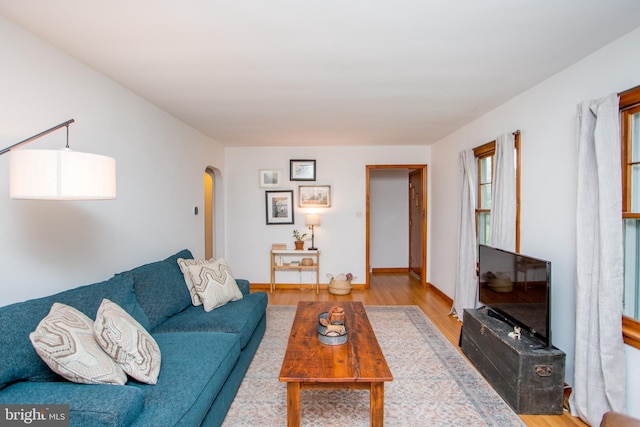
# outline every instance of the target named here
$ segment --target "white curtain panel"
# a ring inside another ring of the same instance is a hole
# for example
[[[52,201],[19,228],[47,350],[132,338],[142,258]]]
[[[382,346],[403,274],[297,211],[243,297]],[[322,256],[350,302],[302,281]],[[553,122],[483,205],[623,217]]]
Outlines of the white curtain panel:
[[[489,245],[498,248],[510,251],[515,251],[516,231],[516,178],[514,144],[514,135],[510,132],[497,137],[494,157],[492,191],[492,203],[490,219],[490,226]]]
[[[460,162],[459,181],[461,185],[461,202],[459,216],[458,253],[456,284],[453,305],[451,312],[461,321],[463,317],[463,308],[477,308],[477,280],[476,267],[477,255],[475,210],[476,206],[476,184],[477,180],[476,161],[473,150],[462,151],[459,156]]]
[[[572,413],[591,425],[599,425],[603,414],[610,410],[625,412],[626,392],[625,362],[621,326],[623,290],[623,245],[621,207],[621,154],[619,123],[619,98],[614,94],[600,100],[586,101],[578,105],[577,121],[578,151],[577,213],[576,218],[577,243],[576,324],[575,359],[575,384],[571,399]]]

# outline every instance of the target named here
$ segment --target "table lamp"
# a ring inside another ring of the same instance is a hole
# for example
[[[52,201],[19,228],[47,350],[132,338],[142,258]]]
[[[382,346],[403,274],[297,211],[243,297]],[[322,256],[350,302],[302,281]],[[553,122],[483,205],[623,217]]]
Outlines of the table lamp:
[[[320,221],[319,214],[306,214],[305,219],[305,223],[311,230],[312,234],[312,238],[311,247],[308,248],[308,250],[317,250],[317,249],[314,244],[314,227],[318,225],[320,225]]]

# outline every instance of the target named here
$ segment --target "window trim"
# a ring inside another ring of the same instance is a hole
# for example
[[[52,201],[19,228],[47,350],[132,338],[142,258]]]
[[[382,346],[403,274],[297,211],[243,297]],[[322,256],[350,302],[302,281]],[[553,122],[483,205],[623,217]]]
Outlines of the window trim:
[[[640,86],[635,87],[619,94],[620,98],[619,104],[621,127],[621,153],[622,183],[621,182],[623,206],[622,218],[639,218],[640,214],[629,213],[630,202],[629,198],[628,187],[629,180],[627,164],[628,140],[628,132],[626,114],[630,109],[640,105]],[[634,319],[623,315],[622,318],[622,331],[624,343],[640,350],[640,321]]]

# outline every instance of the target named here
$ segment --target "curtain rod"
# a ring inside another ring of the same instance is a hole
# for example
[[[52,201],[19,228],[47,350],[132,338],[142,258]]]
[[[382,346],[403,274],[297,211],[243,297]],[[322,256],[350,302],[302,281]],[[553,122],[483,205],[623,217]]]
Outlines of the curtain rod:
[[[7,153],[13,149],[46,135],[52,132],[65,126],[69,127],[68,126],[76,120],[71,119],[67,121],[53,127],[37,134],[21,141],[6,148],[0,150],[0,155]]]

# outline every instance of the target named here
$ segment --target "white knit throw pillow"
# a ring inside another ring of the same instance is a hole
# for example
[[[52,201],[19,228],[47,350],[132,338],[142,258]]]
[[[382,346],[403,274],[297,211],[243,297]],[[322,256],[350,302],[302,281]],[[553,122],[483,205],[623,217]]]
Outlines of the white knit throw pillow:
[[[208,312],[229,302],[241,299],[243,296],[233,276],[229,267],[224,259],[218,259],[199,264],[191,265],[187,266],[195,290],[199,296],[203,303],[204,309]]]
[[[124,385],[128,379],[122,369],[110,356],[106,354],[94,338],[93,321],[75,308],[59,303],[54,303],[48,315],[40,321],[36,329],[29,337],[35,350],[47,365],[55,372],[71,382],[90,384],[111,384]]]
[[[213,259],[209,260],[199,259],[190,259],[178,258],[177,262],[184,277],[186,285],[189,291],[193,305],[196,306],[202,305],[202,301],[200,297],[197,292],[189,271],[189,266],[203,264],[209,262],[213,262]]]
[[[137,380],[149,384],[156,384],[161,364],[161,355],[159,347],[154,339],[133,317],[118,305],[107,299],[103,299],[97,313],[94,325],[94,334],[97,342],[102,348],[128,375]]]

